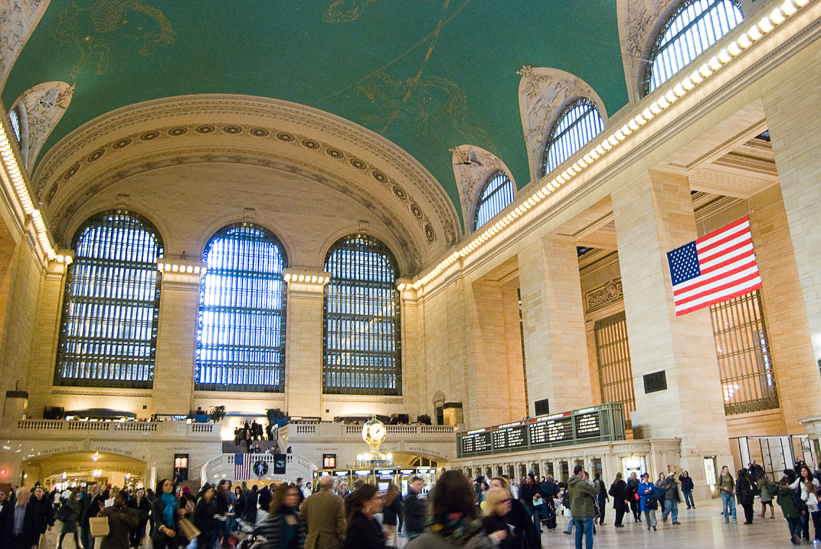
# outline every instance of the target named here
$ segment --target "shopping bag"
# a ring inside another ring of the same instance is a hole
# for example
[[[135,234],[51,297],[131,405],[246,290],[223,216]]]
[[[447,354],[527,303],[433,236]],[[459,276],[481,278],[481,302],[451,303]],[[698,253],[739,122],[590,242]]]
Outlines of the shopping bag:
[[[190,541],[197,537],[201,532],[188,519],[182,518],[179,522],[180,529],[183,535]]]
[[[104,537],[108,535],[110,531],[108,517],[102,516],[104,517],[89,517],[89,524],[91,535],[96,538],[97,537]]]

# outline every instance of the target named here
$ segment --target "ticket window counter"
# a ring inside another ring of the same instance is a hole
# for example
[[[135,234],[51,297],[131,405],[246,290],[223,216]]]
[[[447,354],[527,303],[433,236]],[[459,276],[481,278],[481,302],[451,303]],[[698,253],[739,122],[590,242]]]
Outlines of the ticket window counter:
[[[393,469],[376,469],[374,472],[373,477],[379,491],[387,493],[390,483],[396,482],[397,470]]]

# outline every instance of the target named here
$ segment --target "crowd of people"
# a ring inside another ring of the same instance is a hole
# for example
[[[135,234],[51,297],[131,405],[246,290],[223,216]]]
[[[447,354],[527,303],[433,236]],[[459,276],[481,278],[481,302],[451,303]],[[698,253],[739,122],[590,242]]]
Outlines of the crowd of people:
[[[37,549],[46,533],[60,521],[58,549],[62,549],[65,537],[73,537],[74,547],[95,548],[91,523],[97,516],[107,519],[108,535],[97,539],[97,549],[126,549],[139,547],[147,534],[154,549],[227,549],[237,546],[258,549],[386,549],[399,546],[399,536],[406,536],[408,549],[445,549],[456,546],[469,548],[538,549],[542,547],[542,528],[557,529],[560,515],[569,519],[564,534],[575,534],[576,549],[592,548],[596,527],[605,526],[606,509],[610,501],[615,512],[614,528],[623,528],[626,515],[655,533],[658,527],[656,513],[661,510],[661,521],[678,526],[678,504],[694,510],[693,483],[688,472],[660,474],[654,483],[647,472],[625,478],[618,472],[608,489],[598,472],[592,478],[579,464],[565,485],[548,475],[538,480],[532,472],[518,483],[506,477],[468,479],[459,471],[442,471],[430,494],[426,494],[424,479],[413,477],[404,498],[398,486],[390,482],[384,494],[374,485],[358,480],[352,491],[346,481],[329,476],[320,477],[315,487],[299,478],[296,483],[236,484],[227,480],[202,486],[197,494],[172,479],[161,479],[155,490],[130,489],[96,485],[47,493],[42,486],[19,488],[9,496],[0,490],[0,536],[14,549]],[[737,520],[735,501],[744,508],[746,524],[753,524],[755,497],[761,498],[760,518],[775,518],[774,501],[782,508],[793,545],[810,540],[810,519],[816,540],[821,540],[821,473],[800,462],[775,484],[754,461],[734,475],[724,466],[716,484],[722,498],[722,515],[726,523]]]

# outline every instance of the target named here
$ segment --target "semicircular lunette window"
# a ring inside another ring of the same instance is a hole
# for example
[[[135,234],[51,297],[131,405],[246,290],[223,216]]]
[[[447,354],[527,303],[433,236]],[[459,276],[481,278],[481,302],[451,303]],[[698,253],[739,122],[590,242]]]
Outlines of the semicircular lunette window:
[[[287,259],[280,242],[273,234],[261,227],[249,224],[238,224],[222,228],[209,242],[203,255],[208,268],[201,285],[195,373],[195,390],[215,391],[284,392],[286,293],[284,288],[283,271],[287,266]]]
[[[399,272],[395,258],[388,247],[375,238],[361,234],[344,237],[331,247],[326,258],[325,269],[332,274],[325,288],[324,318],[323,393],[328,394],[373,395],[402,395],[400,332],[400,300],[396,282]]]
[[[546,141],[543,158],[543,171],[542,175],[546,175],[558,167],[597,135],[604,130],[604,123],[595,104],[589,98],[579,98],[568,105],[559,116]]]
[[[54,384],[64,386],[135,388],[153,388],[160,292],[160,277],[156,261],[163,255],[163,245],[158,232],[146,219],[128,212],[108,211],[95,215],[83,224],[74,237],[75,258],[68,269]]]
[[[646,68],[642,92],[647,95],[672,77],[744,20],[739,0],[686,0],[670,17],[660,32],[652,50]]]
[[[479,228],[509,205],[514,200],[514,189],[513,184],[505,173],[501,171],[496,171],[488,177],[477,206],[474,221],[474,230]]]

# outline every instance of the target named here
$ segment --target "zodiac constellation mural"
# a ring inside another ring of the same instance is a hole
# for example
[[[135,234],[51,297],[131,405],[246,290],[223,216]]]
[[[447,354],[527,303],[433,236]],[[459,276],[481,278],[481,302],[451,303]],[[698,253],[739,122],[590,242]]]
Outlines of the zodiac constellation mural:
[[[149,55],[159,47],[173,42],[175,32],[170,22],[162,11],[139,0],[75,0],[59,14],[59,22],[54,32],[55,38],[64,45],[74,44],[79,50],[80,58],[73,66],[70,74],[72,78],[76,78],[90,59],[97,58],[96,72],[100,75],[105,74],[111,62],[110,55],[111,47],[120,42],[134,42],[140,45],[138,53],[143,56]]]
[[[326,13],[323,17],[323,22],[331,24],[348,22],[356,20],[360,17],[368,5],[379,0],[337,0],[331,5]]]

